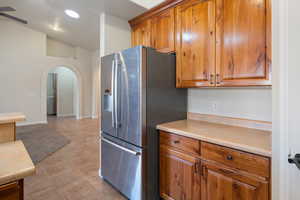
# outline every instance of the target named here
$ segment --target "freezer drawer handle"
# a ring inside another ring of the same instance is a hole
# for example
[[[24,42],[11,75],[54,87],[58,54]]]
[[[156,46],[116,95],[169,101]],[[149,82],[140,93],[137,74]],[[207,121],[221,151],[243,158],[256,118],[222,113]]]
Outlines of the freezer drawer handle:
[[[103,141],[115,147],[125,151],[131,154],[138,156],[142,153],[139,152],[136,152],[127,148],[123,147],[108,140],[104,138],[102,138]]]

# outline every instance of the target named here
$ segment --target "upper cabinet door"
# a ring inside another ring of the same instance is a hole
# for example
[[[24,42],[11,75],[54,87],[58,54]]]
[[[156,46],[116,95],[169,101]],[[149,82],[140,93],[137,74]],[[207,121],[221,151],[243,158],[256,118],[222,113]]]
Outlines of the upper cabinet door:
[[[271,85],[271,78],[270,35],[270,8],[268,0],[216,0],[217,13],[216,22],[216,69],[217,67],[216,78],[217,86],[246,86],[267,85]]]
[[[177,64],[177,87],[191,87],[214,86],[215,64],[215,0],[190,0],[176,8],[176,42]]]
[[[158,51],[163,52],[171,52],[175,51],[175,42],[174,38],[175,30],[175,8],[171,8],[164,11],[156,16],[153,17],[151,21],[152,32],[151,36],[152,40],[152,47],[156,48]]]
[[[132,29],[131,37],[132,41],[132,47],[136,46],[141,45],[148,47],[152,46],[151,45],[151,21],[149,20],[145,20],[147,21],[144,21],[139,24],[135,25]]]

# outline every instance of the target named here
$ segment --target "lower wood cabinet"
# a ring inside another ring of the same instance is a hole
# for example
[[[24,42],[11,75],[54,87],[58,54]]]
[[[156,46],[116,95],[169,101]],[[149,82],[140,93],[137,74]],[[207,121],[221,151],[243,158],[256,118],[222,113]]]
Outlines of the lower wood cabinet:
[[[9,184],[0,185],[0,200],[23,200],[24,198],[24,193],[23,180],[19,180],[19,181],[8,183]]]
[[[14,122],[10,122],[12,123],[8,123],[0,124],[0,133],[1,131],[0,138],[0,143],[4,143],[11,142],[16,140],[16,123]]]
[[[249,177],[242,174],[229,169],[224,168],[224,166],[213,165],[209,164],[202,164],[203,175],[201,177],[201,200],[265,200],[269,199],[268,195],[268,183],[267,181]]]
[[[169,200],[270,200],[270,159],[262,156],[256,155],[225,147],[200,141],[193,139],[161,131],[160,134],[160,194],[162,199]],[[199,150],[190,151],[186,151],[188,146],[199,147]],[[171,137],[166,137],[167,133]]]
[[[161,146],[160,149],[160,191],[161,197],[167,200],[169,199],[180,200],[200,200],[200,176],[199,172],[200,168],[200,160],[197,158],[190,155],[179,152],[171,149],[166,146]]]

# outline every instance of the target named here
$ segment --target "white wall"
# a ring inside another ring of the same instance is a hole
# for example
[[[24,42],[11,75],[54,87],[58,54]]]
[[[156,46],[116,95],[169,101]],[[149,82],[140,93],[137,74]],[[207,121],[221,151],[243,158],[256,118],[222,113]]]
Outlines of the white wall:
[[[71,45],[69,45],[51,38],[47,37],[47,56],[61,57],[70,58],[75,58],[75,47]]]
[[[92,90],[93,86],[92,75],[92,52],[89,51],[85,49],[76,46],[75,51],[75,57],[77,61],[78,59],[78,66],[77,64],[78,69],[82,72],[83,76],[82,76],[84,84],[83,86],[82,101],[85,106],[83,110],[83,117],[91,117],[92,115]]]
[[[92,58],[92,72],[93,86],[92,91],[93,89],[92,96],[92,116],[93,118],[97,118],[99,117],[100,109],[100,54],[99,50],[98,50],[94,52]]]
[[[188,89],[188,111],[197,113],[219,115],[230,117],[251,119],[255,120],[272,121],[272,90],[269,88],[223,88],[219,89]]]
[[[16,58],[16,55],[22,55],[22,57],[30,57],[28,58],[37,57],[43,57],[46,53],[46,43],[43,41],[46,41],[46,35],[36,31],[29,29],[24,26],[16,24],[10,21],[4,20],[0,20],[1,29],[0,30],[0,39],[1,43],[0,47],[1,49],[0,54],[1,58],[13,59]],[[4,66],[1,64],[2,68]],[[6,74],[1,74],[4,75]]]
[[[79,112],[82,117],[91,117],[91,107],[92,101],[91,96],[92,88],[90,59],[88,55],[88,51],[83,49],[77,48],[76,55],[76,59],[52,57],[46,57],[47,39],[45,34],[28,28],[22,25],[10,21],[0,20],[0,92],[0,113],[7,112],[23,112],[27,118],[27,123],[33,123],[46,122],[46,93],[47,73],[53,68],[59,66],[67,66],[71,68],[80,76],[81,90],[80,98],[82,105]]]
[[[67,68],[63,67],[57,67],[53,72],[57,74],[57,117],[75,116],[76,106],[76,99],[75,95],[77,95],[75,89],[76,76],[74,72]]]
[[[92,100],[93,98],[92,116],[95,118],[99,116],[100,105],[101,101],[100,95],[100,80],[101,66],[100,68],[101,61],[100,57],[116,52],[126,49],[131,47],[131,31],[130,26],[127,20],[124,20],[117,17],[102,13],[100,17],[100,49],[94,52],[92,58],[92,73],[93,85]]]
[[[100,49],[100,53],[103,52],[101,56],[106,55],[120,51],[131,47],[131,29],[129,24],[128,21],[111,15],[105,14],[104,13],[101,15],[100,24],[101,22],[100,27]]]

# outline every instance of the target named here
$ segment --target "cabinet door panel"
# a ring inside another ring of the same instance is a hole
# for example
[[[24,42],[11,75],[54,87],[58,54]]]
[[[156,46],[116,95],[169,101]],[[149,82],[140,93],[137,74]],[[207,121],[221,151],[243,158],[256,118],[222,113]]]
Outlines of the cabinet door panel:
[[[201,182],[202,182],[202,200],[221,200],[219,199],[226,200],[268,200],[268,183],[265,181],[257,179],[247,177],[230,170],[220,167],[216,166],[204,165],[203,170],[203,174]]]
[[[270,60],[267,54],[267,13],[266,15],[267,7],[266,0],[216,0],[217,10],[216,33],[216,53],[217,79],[217,86],[236,86],[259,85],[270,85]]]
[[[24,197],[23,190],[23,180],[18,181],[20,182],[14,182],[2,185],[0,185],[0,199],[3,200],[23,200],[23,195]]]
[[[171,52],[175,50],[174,31],[175,33],[175,12],[174,8],[172,8],[165,11],[154,17],[151,21],[152,35],[151,33],[152,43],[152,47],[156,48],[158,51],[163,52]]]
[[[215,73],[215,0],[192,0],[181,5],[176,8],[176,41],[177,63],[177,87],[190,87],[209,86],[214,85],[214,81],[210,82]]]
[[[147,47],[151,46],[151,21],[149,20],[147,20],[139,24],[132,28],[131,39],[132,37],[132,47],[140,45],[147,46]]]
[[[200,200],[200,176],[198,171],[198,167],[199,162],[197,158],[190,156],[186,154],[175,151],[169,148],[170,147],[161,146],[160,151],[160,189],[161,197],[166,200],[170,199],[179,200]]]
[[[209,192],[208,193],[208,199],[215,200],[213,199],[236,200],[253,200],[255,196],[255,192],[256,188],[250,185],[245,184],[243,183],[227,177],[221,174],[219,174],[213,171],[208,170],[207,181],[208,183],[207,188]]]

